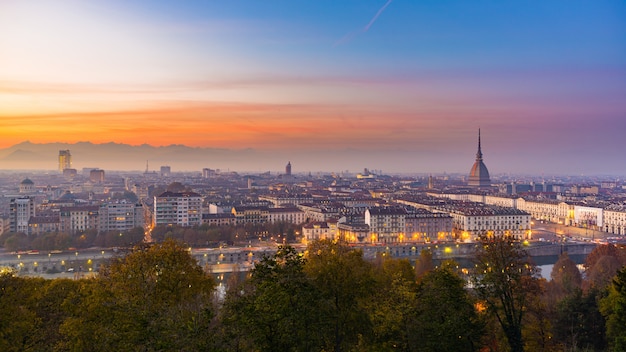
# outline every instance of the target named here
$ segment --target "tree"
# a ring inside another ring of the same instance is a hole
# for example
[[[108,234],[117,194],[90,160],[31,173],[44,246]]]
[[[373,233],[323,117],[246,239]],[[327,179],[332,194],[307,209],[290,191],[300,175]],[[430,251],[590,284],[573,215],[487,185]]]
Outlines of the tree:
[[[598,288],[603,289],[610,284],[612,279],[617,273],[619,269],[623,267],[618,257],[610,255],[604,255],[599,257],[595,263],[586,270],[586,288]]]
[[[551,274],[552,283],[556,284],[563,294],[570,294],[582,287],[582,276],[575,263],[571,260],[566,251],[560,255],[558,260],[554,265]]]
[[[72,350],[203,350],[211,339],[209,326],[213,315],[212,297],[215,284],[213,278],[204,272],[184,246],[174,241],[166,241],[160,244],[137,247],[129,254],[122,258],[114,258],[108,266],[103,266],[98,277],[83,283],[77,295],[70,300],[77,303],[66,306],[71,310],[72,318],[63,323],[61,329],[66,338],[66,348]]]
[[[426,273],[434,269],[434,264],[433,260],[432,253],[429,249],[423,249],[420,253],[420,257],[416,260],[415,271],[418,278],[422,277]]]
[[[598,303],[600,291],[595,288],[585,293],[581,289],[577,289],[558,303],[557,308],[557,314],[554,324],[555,339],[567,350],[588,349],[596,351],[602,351],[606,349],[605,328],[605,321],[599,310]]]
[[[372,265],[365,261],[360,250],[355,250],[344,243],[327,240],[321,240],[310,244],[307,251],[305,271],[312,279],[315,285],[319,290],[324,301],[324,306],[321,310],[326,314],[324,323],[331,328],[325,337],[326,349],[338,352],[356,346],[360,338],[371,333],[371,323],[362,302],[371,298],[373,282]]]
[[[622,268],[613,279],[609,288],[609,292],[608,296],[602,299],[600,303],[600,309],[603,315],[606,319],[606,334],[609,345],[616,351],[626,351],[626,268]]]
[[[244,286],[237,287],[235,292],[231,291],[226,300],[222,317],[231,333],[231,338],[237,346],[230,345],[228,349],[237,349],[247,344],[240,342],[249,339],[252,349],[262,351],[318,351],[323,348],[322,332],[325,328],[320,317],[321,297],[318,291],[304,271],[305,260],[291,247],[280,247],[273,257],[264,257],[251,272],[251,277]]]
[[[375,351],[396,349],[409,350],[409,337],[416,306],[417,286],[415,272],[408,260],[393,259],[383,256],[374,268],[375,286],[372,297],[362,302],[368,313],[372,326],[372,334],[365,337],[358,349]]]
[[[465,283],[453,269],[449,263],[425,274],[419,284],[417,295],[417,307],[415,316],[411,323],[411,350],[422,351],[477,351],[480,347],[480,343],[483,333],[484,324],[480,319],[475,309],[474,303],[465,289]]]
[[[524,351],[524,342],[522,336],[522,323],[525,311],[529,304],[531,297],[539,294],[540,288],[537,277],[537,268],[529,259],[527,252],[522,248],[520,243],[516,242],[509,238],[497,237],[490,240],[483,241],[475,258],[476,266],[472,279],[477,295],[486,305],[490,313],[495,316],[507,339],[508,344],[512,352],[519,352]]]
[[[41,279],[23,278],[15,276],[14,272],[8,271],[3,271],[0,275],[0,350],[5,351],[25,351],[32,347],[33,341],[33,335],[40,320],[34,311],[32,302],[29,302],[32,294],[41,286]]]

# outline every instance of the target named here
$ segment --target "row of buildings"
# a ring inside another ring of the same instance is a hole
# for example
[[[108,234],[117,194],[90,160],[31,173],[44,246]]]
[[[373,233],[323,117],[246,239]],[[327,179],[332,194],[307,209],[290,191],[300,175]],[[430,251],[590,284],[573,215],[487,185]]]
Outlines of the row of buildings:
[[[461,201],[469,201],[477,203],[506,207],[526,212],[536,219],[572,226],[584,227],[618,235],[626,235],[626,206],[622,204],[599,203],[595,204],[591,202],[585,203],[581,202],[563,201],[530,197],[517,197],[461,192],[427,192],[429,196]]]

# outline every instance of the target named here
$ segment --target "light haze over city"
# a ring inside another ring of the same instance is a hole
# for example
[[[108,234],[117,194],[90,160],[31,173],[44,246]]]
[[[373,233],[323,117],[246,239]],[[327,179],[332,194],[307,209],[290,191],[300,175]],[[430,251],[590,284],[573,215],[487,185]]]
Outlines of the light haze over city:
[[[626,3],[622,1],[354,1],[226,1],[194,2],[154,1],[9,1],[0,2],[0,170],[14,167],[6,160],[10,147],[29,140],[32,144],[70,143],[51,147],[50,169],[54,169],[58,149],[72,149],[76,167],[110,167],[73,151],[77,142],[162,146],[175,145],[233,150],[236,156],[195,161],[158,160],[179,169],[226,168],[255,171],[280,170],[291,160],[295,172],[381,169],[386,172],[468,172],[476,155],[478,128],[481,132],[483,158],[491,173],[578,174],[626,174],[623,152],[626,121]],[[144,162],[119,167],[143,169]]]

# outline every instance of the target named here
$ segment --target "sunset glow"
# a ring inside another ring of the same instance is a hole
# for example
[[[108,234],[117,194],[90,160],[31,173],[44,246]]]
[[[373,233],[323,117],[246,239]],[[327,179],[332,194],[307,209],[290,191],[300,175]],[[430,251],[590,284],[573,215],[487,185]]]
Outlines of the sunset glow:
[[[457,156],[472,162],[475,133],[480,126],[485,136],[485,153],[494,172],[507,172],[531,163],[534,171],[549,170],[554,164],[570,165],[571,172],[586,172],[585,166],[572,166],[577,160],[615,156],[622,146],[626,123],[626,5],[619,1],[542,2],[533,5],[520,1],[502,3],[453,1],[430,3],[407,1],[347,1],[340,4],[330,1],[244,1],[183,3],[163,1],[57,1],[11,0],[0,3],[0,149],[20,143],[77,142],[165,145],[180,144],[195,147],[272,150],[337,150],[414,152],[416,164],[425,165],[429,160],[451,158],[447,170],[462,170],[470,165],[456,165]]]

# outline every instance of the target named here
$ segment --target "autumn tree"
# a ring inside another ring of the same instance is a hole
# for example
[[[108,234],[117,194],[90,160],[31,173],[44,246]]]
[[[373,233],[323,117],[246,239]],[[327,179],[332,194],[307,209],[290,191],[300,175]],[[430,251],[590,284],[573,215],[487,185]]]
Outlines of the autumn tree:
[[[559,286],[565,294],[569,294],[582,287],[582,276],[574,261],[569,258],[567,252],[560,255],[557,261],[554,265],[550,275],[552,282]]]
[[[3,270],[0,274],[0,351],[26,351],[33,347],[33,340],[36,329],[40,321],[30,300],[32,292],[36,291],[41,285],[41,279],[23,278],[17,277],[14,272],[7,270]]]
[[[593,286],[603,288],[610,284],[612,279],[620,268],[626,265],[626,249],[611,244],[607,244],[605,245],[598,246],[586,257],[584,266],[586,272],[585,289]]]
[[[99,276],[95,279],[84,282],[76,296],[70,300],[77,303],[66,306],[71,310],[72,318],[65,321],[61,328],[66,338],[66,347],[71,350],[194,350],[205,349],[210,340],[209,325],[213,315],[212,297],[215,283],[211,276],[205,273],[185,247],[174,241],[166,241],[160,244],[138,247],[125,257],[113,259],[109,265],[102,268]]]
[[[324,323],[331,328],[329,332],[325,337],[326,350],[342,351],[356,345],[361,337],[371,333],[371,322],[362,302],[371,298],[373,286],[372,265],[363,258],[362,251],[353,249],[344,243],[327,240],[312,242],[307,249],[307,262],[305,266],[305,272],[310,276],[324,301],[322,311],[328,312],[324,318]]]
[[[600,309],[603,315],[606,319],[606,323],[607,327],[606,332],[608,342],[614,351],[626,351],[626,268],[622,268],[613,279],[609,288],[609,292],[608,296],[602,299],[600,303]]]
[[[415,271],[418,278],[422,277],[426,273],[433,270],[435,266],[433,260],[432,252],[428,249],[422,249],[419,257],[416,261],[415,266]]]
[[[522,248],[520,243],[505,237],[498,237],[482,242],[478,252],[475,257],[476,267],[472,279],[476,294],[486,305],[490,313],[495,316],[506,338],[512,352],[519,352],[524,351],[524,344],[522,333],[524,315],[532,296],[539,294],[540,290],[537,277],[537,268],[531,261],[526,251]]]
[[[227,297],[221,317],[230,336],[231,341],[226,343],[227,349],[234,350],[247,346],[251,349],[261,351],[320,351],[323,346],[322,333],[326,328],[321,319],[323,315],[320,293],[304,272],[305,260],[294,248],[288,246],[279,248],[275,255],[263,258],[253,269],[249,280],[242,286],[238,286]]]
[[[375,351],[396,349],[401,350],[409,350],[409,341],[410,329],[415,313],[417,298],[417,288],[415,272],[409,261],[405,259],[395,259],[384,256],[379,259],[374,268],[375,288],[370,299],[364,300],[363,304],[369,315],[372,326],[372,334],[366,337],[359,346],[359,350],[368,350]]]
[[[410,337],[411,343],[411,350],[428,352],[443,351],[476,351],[481,347],[480,343],[483,333],[484,325],[477,313],[473,302],[465,288],[465,282],[456,272],[452,264],[448,263],[425,274],[419,283],[417,294],[417,305],[413,319]]]

